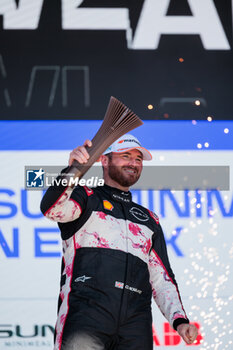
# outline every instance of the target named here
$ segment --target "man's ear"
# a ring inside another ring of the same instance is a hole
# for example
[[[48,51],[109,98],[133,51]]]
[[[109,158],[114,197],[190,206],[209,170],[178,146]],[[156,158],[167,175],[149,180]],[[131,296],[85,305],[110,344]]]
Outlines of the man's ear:
[[[109,159],[106,155],[101,155],[99,159],[101,163],[104,168],[108,165]]]

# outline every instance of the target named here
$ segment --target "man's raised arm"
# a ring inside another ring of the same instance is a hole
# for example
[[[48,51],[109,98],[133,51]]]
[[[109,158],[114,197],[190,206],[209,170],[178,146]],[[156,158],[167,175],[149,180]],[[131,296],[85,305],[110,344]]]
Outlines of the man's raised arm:
[[[55,184],[49,187],[42,199],[41,204],[41,210],[44,215],[51,220],[59,222],[67,222],[72,221],[76,219],[80,216],[82,212],[85,207],[87,196],[84,188],[78,187],[73,190],[69,187],[64,187],[61,182],[59,185]],[[86,149],[86,145],[89,148],[92,144],[90,140],[86,140],[83,145],[76,148],[70,153],[69,162],[69,166],[71,166],[73,161],[75,160],[82,164],[87,162],[89,155]]]

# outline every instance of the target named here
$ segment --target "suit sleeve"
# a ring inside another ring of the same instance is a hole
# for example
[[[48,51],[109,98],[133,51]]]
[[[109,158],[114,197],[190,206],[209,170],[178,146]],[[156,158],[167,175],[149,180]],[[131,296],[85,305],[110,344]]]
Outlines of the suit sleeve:
[[[160,310],[172,327],[176,330],[179,324],[185,323],[189,323],[189,321],[184,310],[175,277],[170,265],[168,257],[166,245],[163,232],[161,226],[157,223],[156,227],[156,231],[153,236],[153,241],[152,248],[150,253],[149,262],[150,282],[152,286],[153,297]]]
[[[42,212],[44,216],[53,221],[64,223],[76,220],[82,213],[85,209],[87,200],[87,193],[83,187],[79,186],[75,187],[73,191],[70,187],[65,187],[61,185],[54,185],[50,186],[44,195],[42,199],[40,207]]]

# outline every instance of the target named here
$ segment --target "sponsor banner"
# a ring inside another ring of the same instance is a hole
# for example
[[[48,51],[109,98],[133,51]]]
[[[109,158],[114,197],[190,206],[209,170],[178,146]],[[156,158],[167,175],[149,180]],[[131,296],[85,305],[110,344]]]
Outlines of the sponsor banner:
[[[36,298],[32,297],[27,299],[18,297],[14,299],[5,297],[6,298],[0,298],[1,316],[0,323],[0,346],[1,350],[12,349],[16,350],[21,349],[36,349],[53,350],[53,336],[55,327],[57,302],[56,298]]]

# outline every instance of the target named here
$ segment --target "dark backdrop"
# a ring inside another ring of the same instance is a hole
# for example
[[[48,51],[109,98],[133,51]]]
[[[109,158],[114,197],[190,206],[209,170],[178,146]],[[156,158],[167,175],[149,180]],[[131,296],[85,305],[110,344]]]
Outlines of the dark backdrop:
[[[216,9],[229,44],[229,49],[206,50],[199,35],[162,35],[157,49],[131,49],[127,47],[126,30],[65,30],[62,25],[62,0],[44,0],[37,28],[33,29],[8,29],[5,15],[0,15],[0,119],[102,119],[111,94],[121,100],[143,119],[206,119],[209,115],[214,119],[233,119],[233,65],[232,42],[232,17],[231,0],[213,0]],[[80,8],[129,8],[129,25],[133,38],[139,21],[144,0],[101,0],[85,0],[80,2]],[[193,16],[187,0],[171,0],[167,12],[167,16]],[[20,11],[20,1],[16,1],[16,11]],[[193,102],[200,98],[199,107]],[[25,12],[25,16],[30,16],[30,9]],[[2,0],[9,3],[15,0]],[[206,26],[210,25],[206,17]],[[148,105],[152,105],[153,109],[148,109]]]

